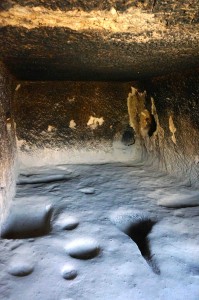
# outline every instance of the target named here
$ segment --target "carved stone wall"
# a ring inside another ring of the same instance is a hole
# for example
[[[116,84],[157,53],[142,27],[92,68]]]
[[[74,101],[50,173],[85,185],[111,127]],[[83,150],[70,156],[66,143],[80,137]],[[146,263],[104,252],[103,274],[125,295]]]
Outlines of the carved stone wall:
[[[131,125],[135,130],[137,139],[139,139],[142,147],[149,158],[158,163],[158,167],[163,170],[182,179],[185,184],[199,186],[199,106],[199,77],[197,72],[193,73],[177,74],[164,77],[155,78],[140,85],[141,92],[133,88],[128,98],[128,106]]]
[[[12,100],[14,88],[14,83],[13,79],[6,69],[3,64],[0,64],[0,223],[5,215],[9,207],[11,201],[14,194],[15,188],[15,163],[16,153],[15,132],[12,111]]]
[[[131,87],[131,83],[107,82],[20,82],[15,97],[14,113],[15,118],[20,160],[23,163],[31,165],[55,163],[80,162],[98,162],[102,159],[111,160],[121,160],[125,159],[125,151],[129,152],[130,147],[134,142],[134,133],[132,129],[129,125],[129,119],[126,100]]]

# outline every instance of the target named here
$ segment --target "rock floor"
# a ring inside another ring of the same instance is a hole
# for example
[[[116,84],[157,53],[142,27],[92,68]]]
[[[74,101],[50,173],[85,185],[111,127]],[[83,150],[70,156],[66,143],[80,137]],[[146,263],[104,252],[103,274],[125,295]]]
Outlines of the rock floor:
[[[97,165],[60,165],[56,167],[31,169],[25,171],[19,176],[16,196],[9,215],[2,227],[0,243],[0,299],[25,300],[113,300],[157,300],[181,300],[185,299],[194,300],[199,300],[199,192],[195,191],[184,182],[180,182],[164,173],[157,173],[150,167],[140,163],[134,164],[114,163]]]

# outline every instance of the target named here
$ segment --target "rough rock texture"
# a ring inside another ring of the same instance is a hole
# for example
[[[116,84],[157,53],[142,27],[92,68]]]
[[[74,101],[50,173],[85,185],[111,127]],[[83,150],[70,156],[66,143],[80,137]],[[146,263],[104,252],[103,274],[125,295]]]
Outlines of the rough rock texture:
[[[130,89],[130,83],[110,83],[88,82],[30,82],[21,82],[18,90],[15,95],[14,113],[15,117],[17,137],[21,155],[32,154],[42,152],[47,155],[46,151],[56,151],[53,160],[49,159],[46,163],[53,163],[58,150],[63,151],[71,151],[71,159],[75,158],[73,153],[77,150],[79,158],[81,158],[81,150],[98,152],[103,151],[108,152],[112,151],[113,143],[119,142],[123,148],[128,148],[127,139],[130,144],[134,143],[134,138],[133,131],[129,127],[129,119],[126,101],[127,96]],[[123,135],[128,131],[128,137],[123,141]],[[64,162],[68,159],[69,154],[65,153]],[[86,158],[89,159],[89,154]]]
[[[142,83],[147,92],[145,93],[140,93],[134,88],[128,99],[131,125],[135,130],[137,138],[140,138],[142,147],[147,150],[149,157],[158,162],[160,168],[172,174],[182,178],[187,184],[198,186],[199,170],[199,121],[199,96],[198,98],[199,91],[198,87],[199,81],[198,73],[174,74],[166,77],[155,78],[150,81]]]
[[[191,0],[185,1],[181,0],[177,2],[174,0],[167,1],[163,0],[162,1],[146,0],[123,1],[117,0],[109,0],[95,1],[93,0],[84,2],[80,0],[69,0],[65,1],[61,0],[53,0],[49,2],[48,0],[1,0],[1,10],[7,10],[17,4],[24,6],[32,7],[37,6],[44,7],[50,9],[55,10],[59,9],[63,11],[67,11],[75,8],[80,10],[89,11],[96,9],[101,10],[110,10],[113,6],[117,11],[121,12],[125,11],[131,7],[136,8],[141,8],[147,11],[151,11],[151,10],[159,12],[161,10],[165,15],[174,14],[178,15],[182,15],[182,10],[184,11],[184,15],[188,17],[192,16],[198,17],[196,9],[198,4],[198,0]],[[173,9],[173,14],[171,12]]]
[[[13,79],[7,71],[3,64],[0,64],[0,223],[5,215],[8,208],[11,200],[14,193],[15,179],[14,169],[15,165],[15,153],[16,149],[14,125],[11,107],[11,103],[13,95],[14,82]]]
[[[129,80],[163,74],[180,69],[193,68],[198,66],[199,34],[199,19],[198,15],[199,5],[197,0],[176,1],[172,0],[168,1],[67,1],[60,0],[54,1],[16,1],[1,1],[0,22],[0,57],[19,79],[42,80]]]
[[[37,165],[39,161],[49,164],[57,163],[56,157],[60,158],[59,162],[75,162],[77,158],[83,160],[83,152],[93,151],[95,163],[98,159],[96,152],[112,153],[115,144],[119,143],[125,149],[134,149],[133,155],[138,150],[137,156],[157,162],[159,168],[183,179],[187,184],[198,185],[199,167],[199,141],[198,136],[199,132],[198,87],[198,72],[186,72],[182,74],[177,74],[164,77],[157,77],[147,81],[126,83],[112,82],[103,83],[95,82],[21,82],[18,86],[15,96],[14,112],[17,131],[18,144],[20,151],[20,161],[29,165]],[[131,86],[137,87],[143,93],[138,93],[134,87],[128,97]],[[126,156],[126,160],[132,160],[135,156]],[[120,160],[120,156],[116,155],[114,160]],[[121,156],[125,157],[125,152],[120,152]],[[90,160],[90,154],[87,154],[86,159]],[[137,139],[136,146],[131,147]]]

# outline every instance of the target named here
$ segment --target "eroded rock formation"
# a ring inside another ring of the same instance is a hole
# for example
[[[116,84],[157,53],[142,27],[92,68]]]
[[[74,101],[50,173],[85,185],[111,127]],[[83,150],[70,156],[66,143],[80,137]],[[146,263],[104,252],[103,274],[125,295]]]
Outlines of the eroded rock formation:
[[[199,133],[198,129],[199,109],[198,86],[198,72],[190,74],[176,74],[165,77],[155,78],[145,83],[146,92],[140,92],[133,87],[128,97],[128,108],[130,119],[130,124],[134,129],[141,146],[145,148],[144,154],[154,161],[158,163],[159,167],[173,175],[176,175],[184,179],[188,185],[198,185],[199,166],[198,161]]]

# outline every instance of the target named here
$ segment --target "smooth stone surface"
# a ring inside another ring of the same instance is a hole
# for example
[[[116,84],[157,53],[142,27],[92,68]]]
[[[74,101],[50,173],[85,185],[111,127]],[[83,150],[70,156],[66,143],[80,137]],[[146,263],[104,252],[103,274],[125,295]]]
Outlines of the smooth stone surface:
[[[76,228],[79,224],[79,222],[77,218],[72,216],[66,215],[61,215],[58,219],[55,224],[55,227],[65,230],[72,230]]]
[[[68,280],[72,280],[77,277],[77,271],[74,267],[73,265],[65,265],[62,270],[62,272],[61,270],[62,276],[63,278]]]
[[[28,261],[19,260],[15,259],[10,264],[8,268],[8,273],[14,276],[18,276],[21,277],[26,276],[32,273],[34,269],[34,267],[32,263]]]
[[[2,226],[2,230],[1,235],[3,238],[12,239],[17,239],[30,238],[40,236],[47,234],[50,230],[50,220],[52,212],[52,207],[49,205],[45,205],[37,206],[35,205],[33,209],[20,205],[13,208]]]
[[[50,200],[54,208],[53,223],[53,232],[46,236],[36,238],[32,244],[29,239],[19,240],[1,240],[0,248],[2,268],[0,268],[0,300],[62,300],[66,299],[83,300],[133,300],[185,300],[183,299],[198,300],[199,290],[198,280],[199,260],[199,253],[198,249],[199,241],[198,229],[199,215],[199,207],[176,209],[169,209],[157,205],[157,199],[175,193],[181,193],[181,183],[172,180],[141,165],[133,166],[116,163],[99,165],[70,165],[71,170],[81,174],[80,179],[66,183],[60,182],[60,188],[63,198],[55,196]],[[24,187],[18,186],[17,198],[13,201],[13,205],[19,205],[34,213],[35,207],[49,204],[49,192],[53,185],[47,184],[37,188],[30,185]],[[90,260],[75,259],[65,250],[73,241],[83,238],[84,244],[86,238],[94,240],[102,249],[98,256]],[[15,277],[8,273],[11,257],[16,258],[31,259],[35,267],[31,275],[24,277]],[[54,230],[55,222],[63,215],[78,217],[79,225],[75,231]],[[77,272],[77,277],[73,280],[64,279],[61,272],[64,265],[73,265]],[[80,187],[91,186],[94,182],[98,189],[94,196],[85,196],[79,192]],[[157,216],[158,220],[145,239],[146,229],[150,228],[143,221]],[[132,224],[132,231],[126,234],[118,229],[119,223],[124,229]],[[148,246],[150,252],[142,254],[138,245]],[[159,190],[157,198],[148,198],[149,192]],[[18,242],[24,243],[13,251],[10,250]],[[184,213],[184,218],[175,217],[175,213]],[[110,221],[113,214],[117,227]],[[26,201],[31,195],[31,205]],[[148,261],[146,255],[150,254]],[[138,228],[133,226],[138,223]],[[160,275],[156,271],[160,270]]]
[[[90,259],[95,257],[99,254],[100,248],[100,247],[96,240],[93,240],[95,239],[84,237],[86,238],[79,238],[72,241],[66,245],[65,249],[66,251],[71,257],[79,259]]]
[[[70,180],[70,176],[67,174],[40,174],[26,175],[21,174],[19,177],[17,184],[19,185],[22,184],[33,184],[44,183],[48,183],[65,180]]]
[[[81,192],[85,194],[94,194],[95,193],[95,189],[91,187],[86,187],[88,188],[83,188],[79,190]]]
[[[158,205],[171,208],[181,208],[190,207],[199,206],[199,193],[196,191],[190,191],[190,193],[183,194],[179,193],[180,194],[176,193],[172,194],[165,197],[164,197],[158,201]]]
[[[31,243],[35,241],[35,239],[34,238],[30,238],[27,240]]]
[[[11,246],[10,250],[14,250],[23,245],[23,241],[15,241],[17,242],[12,245]]]

